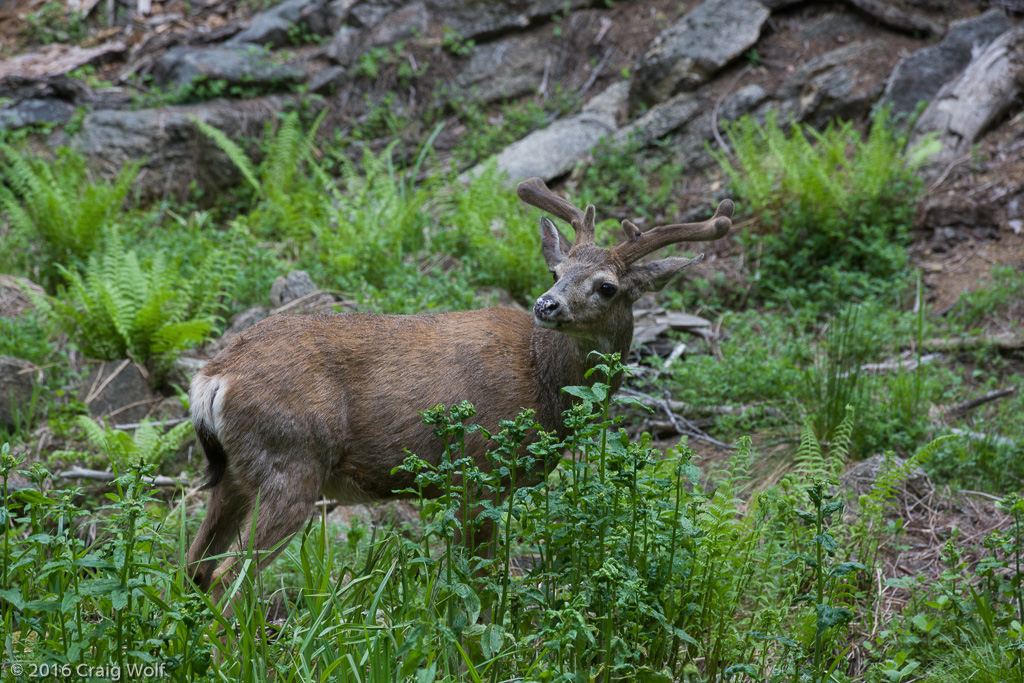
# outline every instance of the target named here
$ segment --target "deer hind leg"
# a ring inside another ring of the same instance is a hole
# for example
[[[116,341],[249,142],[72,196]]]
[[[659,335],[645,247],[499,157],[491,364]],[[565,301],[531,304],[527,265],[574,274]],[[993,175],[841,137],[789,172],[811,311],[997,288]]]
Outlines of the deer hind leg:
[[[212,558],[225,552],[239,535],[239,527],[243,519],[247,517],[252,504],[238,489],[232,479],[225,477],[212,489],[207,506],[207,514],[189,549],[188,564],[192,580],[203,591],[209,591],[216,561]]]
[[[245,511],[245,515],[235,532],[238,542],[239,555],[251,548],[258,556],[258,570],[264,569],[286,548],[288,539],[301,529],[308,520],[321,493],[324,474],[293,461],[277,469],[257,487],[252,488],[253,494]],[[234,568],[238,555],[224,559],[212,574],[211,580],[212,588],[211,595],[218,601],[237,576]]]

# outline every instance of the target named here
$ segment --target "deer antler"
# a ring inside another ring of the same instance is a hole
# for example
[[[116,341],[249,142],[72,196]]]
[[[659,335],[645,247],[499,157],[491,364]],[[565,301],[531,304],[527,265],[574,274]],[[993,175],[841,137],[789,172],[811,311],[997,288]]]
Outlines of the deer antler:
[[[593,205],[589,205],[585,213],[564,199],[551,192],[542,179],[535,177],[518,183],[517,194],[522,201],[545,211],[569,223],[575,231],[574,246],[595,244],[595,210]]]
[[[732,225],[731,218],[735,207],[731,200],[725,199],[719,205],[714,215],[709,219],[700,223],[677,224],[659,226],[643,232],[630,221],[624,220],[621,224],[628,239],[613,248],[613,253],[628,265],[661,248],[672,243],[716,240],[724,236]]]

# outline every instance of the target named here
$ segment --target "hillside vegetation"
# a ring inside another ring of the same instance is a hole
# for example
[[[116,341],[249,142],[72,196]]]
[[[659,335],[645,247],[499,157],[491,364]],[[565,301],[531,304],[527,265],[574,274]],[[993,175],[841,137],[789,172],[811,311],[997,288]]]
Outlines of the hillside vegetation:
[[[337,127],[331,107],[311,95],[271,117],[256,140],[182,109],[205,147],[223,156],[237,183],[155,198],[143,192],[149,162],[139,159],[102,174],[76,144],[43,150],[40,129],[0,130],[0,389],[7,393],[0,411],[0,627],[4,680],[163,678],[179,681],[815,681],[1024,683],[1024,269],[968,254],[985,276],[947,304],[936,295],[964,264],[935,259],[920,225],[943,181],[929,165],[944,149],[935,134],[908,144],[908,122],[883,105],[863,117],[816,122],[751,111],[714,122],[715,143],[699,141],[708,165],[691,169],[676,137],[608,136],[550,184],[577,205],[596,204],[598,244],[618,242],[623,217],[651,225],[707,218],[714,199],[735,199],[734,230],[716,245],[698,245],[710,257],[635,308],[704,319],[651,333],[624,358],[605,356],[564,416],[568,437],[545,433],[529,411],[512,415],[488,438],[490,469],[480,471],[460,448],[476,427],[472,405],[423,406],[421,415],[445,446],[446,458],[435,468],[410,453],[403,467],[417,475],[407,501],[343,509],[326,504],[269,570],[258,574],[252,556],[220,605],[192,586],[182,565],[204,507],[203,459],[186,416],[188,377],[232,337],[266,315],[329,310],[422,313],[505,305],[528,309],[551,283],[540,249],[539,212],[519,202],[496,153],[529,132],[578,113],[588,97],[566,89],[493,104],[467,102],[408,119],[386,98],[350,128]],[[403,97],[422,74],[401,48],[375,46],[354,59],[352,69]],[[495,522],[491,556],[475,556],[455,539],[474,536],[484,520]],[[108,384],[124,394],[107,411],[95,409]],[[512,473],[537,470],[556,461],[549,476],[518,483]],[[473,42],[448,33],[443,49],[457,56]],[[34,20],[28,43],[50,34],[52,24]],[[608,387],[620,371],[627,377],[617,396]],[[282,293],[282,283],[308,283],[299,293]],[[1019,106],[1003,128],[1020,130]],[[753,48],[742,69],[760,68]]]

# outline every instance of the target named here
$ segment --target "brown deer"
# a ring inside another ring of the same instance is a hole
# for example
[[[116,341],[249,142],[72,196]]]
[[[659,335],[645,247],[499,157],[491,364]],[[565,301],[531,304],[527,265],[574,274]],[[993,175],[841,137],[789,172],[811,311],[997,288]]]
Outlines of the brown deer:
[[[538,177],[520,183],[516,191],[522,200],[571,224],[576,234],[573,243],[546,217],[541,219],[542,252],[555,284],[534,303],[533,314],[502,308],[429,315],[326,314],[301,316],[275,315],[240,335],[194,377],[190,389],[191,417],[208,463],[210,496],[206,516],[188,553],[193,579],[204,590],[215,584],[219,596],[233,561],[227,558],[215,570],[213,556],[223,554],[237,538],[243,549],[251,532],[253,549],[261,552],[259,566],[266,566],[308,518],[321,495],[345,504],[385,499],[413,485],[413,474],[390,471],[405,460],[404,448],[436,465],[444,447],[416,412],[468,400],[478,409],[475,421],[488,429],[530,407],[545,430],[561,430],[561,414],[573,403],[562,387],[583,384],[592,351],[628,353],[633,333],[632,305],[644,292],[662,289],[677,272],[702,260],[675,257],[639,264],[643,256],[672,243],[715,240],[724,236],[731,226],[732,201],[723,200],[712,218],[702,223],[667,225],[643,231],[628,220],[621,222],[627,239],[610,250],[595,245],[595,207],[583,211],[552,193]],[[484,469],[486,441],[466,439],[467,453]]]

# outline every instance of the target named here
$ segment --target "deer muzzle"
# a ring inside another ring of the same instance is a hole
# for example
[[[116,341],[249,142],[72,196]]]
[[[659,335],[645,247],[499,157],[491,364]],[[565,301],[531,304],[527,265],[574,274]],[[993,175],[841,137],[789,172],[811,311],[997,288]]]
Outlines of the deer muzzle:
[[[548,294],[544,294],[536,302],[534,308],[535,321],[539,326],[547,328],[556,328],[559,324],[571,321],[572,317],[567,308],[557,299]]]

